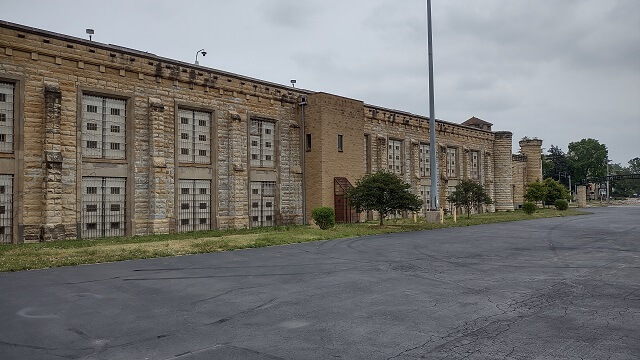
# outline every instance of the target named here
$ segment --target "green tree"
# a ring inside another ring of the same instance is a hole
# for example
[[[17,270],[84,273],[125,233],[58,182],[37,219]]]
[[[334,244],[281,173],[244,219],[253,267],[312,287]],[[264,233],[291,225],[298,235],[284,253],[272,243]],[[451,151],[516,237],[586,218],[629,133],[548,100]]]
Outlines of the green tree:
[[[467,214],[467,218],[470,218],[471,209],[473,208],[477,209],[484,204],[491,204],[492,200],[485,190],[483,186],[476,182],[468,180],[464,180],[457,185],[456,185],[455,189],[447,198],[448,201],[452,203],[457,207],[464,207]]]
[[[544,199],[546,204],[554,204],[556,200],[568,200],[570,196],[568,189],[564,185],[557,181],[551,178],[547,178],[544,182],[544,186],[546,187],[546,194]]]
[[[590,139],[583,139],[577,142],[571,142],[568,146],[569,151],[567,155],[569,167],[577,182],[588,178],[597,177],[602,177],[606,176],[606,163],[608,156],[608,151],[606,145],[602,144],[597,140],[589,138]]]
[[[629,167],[630,174],[631,173],[636,174],[640,173],[640,157],[636,157],[628,161]]]
[[[404,182],[394,174],[383,170],[370,174],[366,175],[357,181],[355,186],[347,192],[347,198],[350,204],[355,208],[357,212],[368,211],[377,211],[379,214],[379,224],[383,226],[383,221],[386,216],[392,212],[397,211],[419,211],[422,205],[422,202],[419,197],[409,191],[410,185]]]
[[[547,194],[547,188],[544,183],[539,180],[535,180],[537,181],[530,183],[526,186],[526,190],[524,196],[525,199],[530,202],[540,202],[544,201]]]
[[[547,152],[548,154],[543,156],[543,178],[564,178],[565,181],[561,181],[568,184],[568,180],[569,168],[567,156],[558,146],[552,145]]]

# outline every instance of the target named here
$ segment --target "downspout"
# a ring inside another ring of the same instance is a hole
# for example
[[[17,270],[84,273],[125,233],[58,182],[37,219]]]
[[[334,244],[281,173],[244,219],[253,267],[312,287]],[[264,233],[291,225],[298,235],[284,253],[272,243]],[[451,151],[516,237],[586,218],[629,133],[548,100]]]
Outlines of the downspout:
[[[301,108],[301,143],[300,141],[301,146],[302,156],[301,164],[302,168],[302,203],[303,221],[303,225],[307,225],[306,214],[306,143],[305,120],[305,105],[307,105],[306,96],[302,95],[299,105]]]

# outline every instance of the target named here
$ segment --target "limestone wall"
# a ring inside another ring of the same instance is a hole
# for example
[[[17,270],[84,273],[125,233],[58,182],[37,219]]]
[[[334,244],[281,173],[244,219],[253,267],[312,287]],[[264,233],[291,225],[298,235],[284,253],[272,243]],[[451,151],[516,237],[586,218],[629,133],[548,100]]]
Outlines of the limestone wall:
[[[498,211],[508,211],[514,209],[513,202],[513,191],[512,187],[513,183],[512,172],[512,133],[507,131],[495,132],[495,141],[493,145],[494,153],[494,168],[495,172],[494,181],[494,195],[495,209]]]
[[[175,231],[175,183],[180,173],[173,144],[178,106],[210,110],[215,119],[214,134],[214,165],[196,166],[195,172],[205,171],[213,182],[215,201],[212,223],[221,228],[248,226],[248,122],[254,115],[277,122],[278,133],[275,171],[278,185],[277,219],[284,223],[301,223],[301,182],[299,109],[297,98],[305,93],[287,87],[162,58],[153,55],[3,23],[0,27],[0,80],[13,82],[24,91],[16,95],[23,100],[19,105],[24,115],[24,150],[17,148],[10,161],[24,165],[24,171],[16,174],[16,181],[24,185],[24,192],[14,194],[15,201],[24,214],[21,227],[25,241],[34,241],[76,237],[81,211],[79,192],[82,176],[93,175],[100,176],[121,175],[127,178],[128,234],[142,234]],[[81,127],[78,120],[82,94],[93,94],[121,98],[127,100],[127,159],[116,161],[83,159],[81,149]]]

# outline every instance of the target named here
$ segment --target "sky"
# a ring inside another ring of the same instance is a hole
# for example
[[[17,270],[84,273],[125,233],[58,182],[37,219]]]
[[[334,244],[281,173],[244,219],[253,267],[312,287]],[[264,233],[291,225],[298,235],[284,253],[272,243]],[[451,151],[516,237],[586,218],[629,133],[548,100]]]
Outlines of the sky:
[[[160,0],[58,1],[5,1],[0,19],[86,39],[85,28],[95,29],[94,41],[123,46],[186,62],[194,62],[197,50],[205,48],[207,57],[199,57],[200,65],[287,85],[295,78],[297,87],[336,94],[376,105],[429,116],[426,0],[244,0],[174,1]],[[626,167],[628,160],[640,156],[640,0],[433,0],[432,6],[435,112],[436,118],[458,123],[475,116],[495,124],[492,129],[513,131],[514,146],[524,136],[542,138],[544,150],[555,144],[566,152],[568,143],[594,137],[609,148],[609,159]]]

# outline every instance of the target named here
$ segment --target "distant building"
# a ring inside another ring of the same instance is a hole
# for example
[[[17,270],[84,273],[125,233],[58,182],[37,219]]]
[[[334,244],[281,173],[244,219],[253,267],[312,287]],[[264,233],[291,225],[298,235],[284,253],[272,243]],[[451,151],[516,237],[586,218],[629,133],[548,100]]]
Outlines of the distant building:
[[[437,120],[438,175],[429,173],[429,118],[326,93],[313,92],[165,58],[153,54],[54,33],[7,22],[0,22],[0,239],[1,243],[177,232],[218,228],[240,228],[302,223],[302,182],[306,178],[306,214],[319,205],[335,207],[341,221],[357,221],[373,214],[355,214],[344,199],[343,192],[365,174],[382,169],[397,173],[428,205],[431,177],[440,176],[439,202],[447,208],[446,196],[461,179],[472,179],[483,184],[496,202],[484,210],[513,210],[515,193],[534,178],[541,178],[541,140],[521,141],[522,157],[512,157],[512,133],[504,131],[492,132],[491,124],[474,117],[461,124]]]

